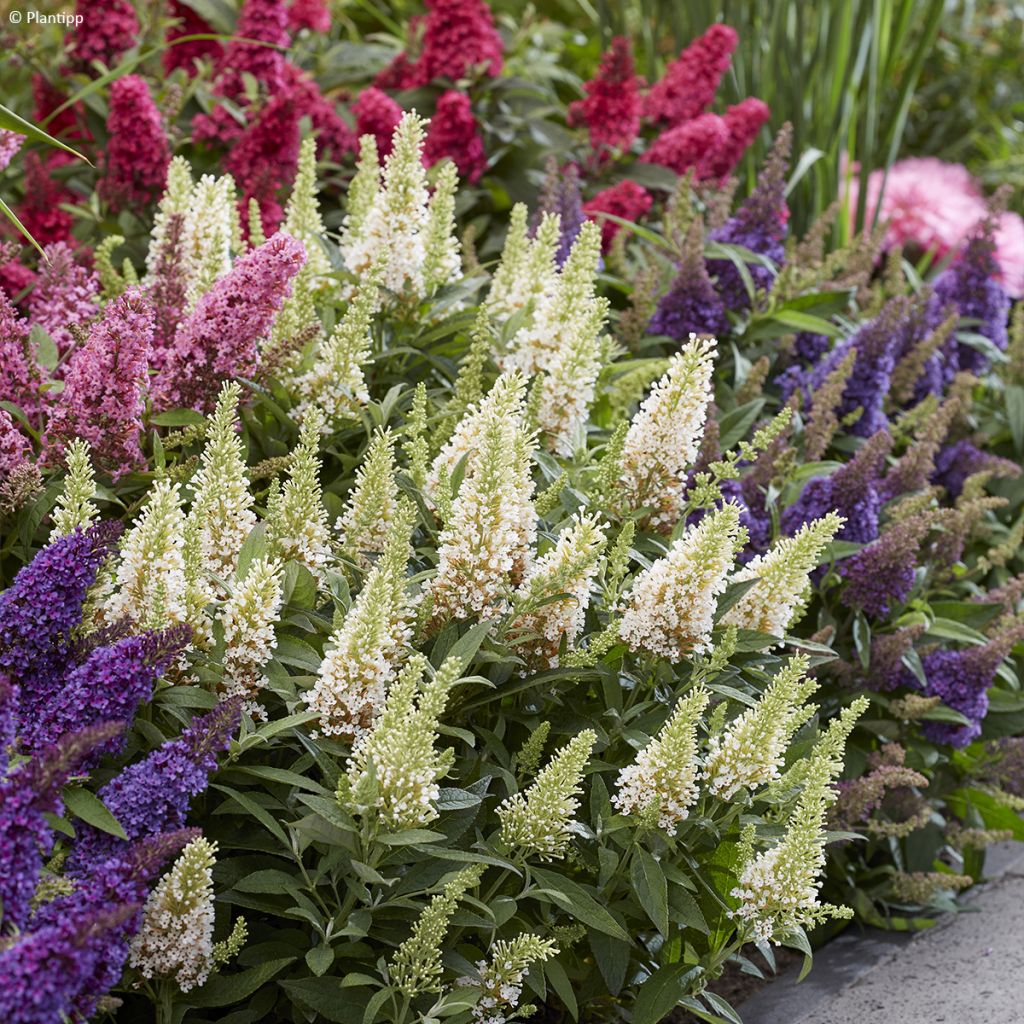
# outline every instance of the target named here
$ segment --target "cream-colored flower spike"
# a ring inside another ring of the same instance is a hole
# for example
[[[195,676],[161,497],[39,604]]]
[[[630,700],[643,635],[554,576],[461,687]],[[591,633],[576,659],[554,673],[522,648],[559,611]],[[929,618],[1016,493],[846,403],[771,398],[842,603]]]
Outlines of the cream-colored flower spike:
[[[846,520],[832,511],[822,518],[803,525],[794,536],[780,538],[766,554],[757,556],[733,577],[733,583],[759,579],[723,617],[723,624],[783,637],[810,586],[809,575],[818,564],[821,554]]]
[[[599,301],[595,294],[596,278],[600,257],[600,228],[593,222],[588,221],[581,227],[567,259],[552,288],[538,297],[531,323],[521,329],[513,340],[511,351],[505,361],[505,366],[517,368],[528,377],[549,368],[557,353],[567,345],[574,333],[594,323],[594,310]]]
[[[714,795],[727,800],[742,788],[754,790],[775,781],[779,777],[790,738],[817,708],[806,704],[808,698],[817,688],[817,682],[806,677],[808,658],[797,654],[775,676],[756,705],[740,714],[721,735],[711,737],[705,771],[709,789]]]
[[[187,282],[186,298],[188,308],[192,309],[217,280],[231,269],[233,254],[241,249],[240,229],[235,182],[230,175],[215,177],[205,174],[193,187],[185,217],[183,238]]]
[[[224,384],[209,422],[206,444],[200,458],[200,466],[192,480],[194,495],[190,515],[196,522],[202,559],[208,569],[225,581],[233,578],[243,543],[256,524],[243,444],[236,431],[238,405],[241,389],[236,382]]]
[[[547,370],[538,380],[540,395],[537,407],[537,420],[548,447],[558,455],[569,457],[586,444],[586,424],[594,398],[596,381],[602,369],[604,351],[600,334],[608,308],[607,299],[595,299],[586,317],[577,322],[563,338],[561,347],[551,357]]]
[[[635,651],[642,650],[677,663],[692,654],[710,650],[713,621],[719,595],[725,590],[728,573],[733,567],[735,555],[745,541],[747,533],[740,524],[740,506],[730,502],[705,515],[698,523],[689,527],[673,544],[668,553],[639,575],[627,597],[619,628],[620,637]]]
[[[634,762],[620,772],[614,803],[621,812],[650,819],[669,835],[674,835],[679,824],[686,819],[698,795],[697,729],[709,699],[708,691],[701,685],[679,700],[671,716],[657,736],[638,754]]]
[[[471,405],[456,427],[452,435],[434,459],[425,486],[427,496],[433,499],[442,480],[447,487],[460,462],[465,458],[464,479],[472,474],[477,464],[485,424],[491,421],[522,422],[525,412],[525,382],[520,374],[513,372],[500,375],[490,390],[478,404]]]
[[[451,220],[445,214],[450,182],[444,186],[432,219],[430,194],[422,158],[426,121],[414,112],[407,112],[395,130],[392,151],[385,160],[381,182],[367,208],[363,210],[372,182],[372,159],[367,148],[366,176],[359,181],[341,246],[345,267],[360,278],[383,253],[386,257],[380,282],[386,290],[400,297],[424,298],[428,290],[427,274],[432,288],[448,282],[458,273],[452,254],[457,252],[454,236],[440,237],[440,222]]]
[[[496,810],[502,823],[500,833],[501,841],[525,856],[535,856],[544,861],[564,858],[571,838],[570,826],[578,809],[583,777],[596,737],[592,730],[583,730],[558,751],[529,788],[506,799]]]
[[[243,709],[256,718],[266,721],[266,713],[258,700],[259,694],[269,683],[264,671],[277,645],[274,628],[279,619],[283,590],[283,574],[279,563],[264,559],[256,559],[250,564],[244,578],[239,582],[219,613],[223,629],[224,643],[222,691],[224,698],[241,697]]]
[[[384,553],[371,570],[341,624],[332,635],[314,686],[304,694],[303,700],[319,715],[319,729],[324,735],[357,738],[367,732],[383,709],[387,691],[407,657],[412,633],[411,625],[414,602],[407,592],[406,570],[414,512],[407,503],[396,509]]]
[[[741,902],[732,915],[757,940],[779,944],[799,928],[812,927],[830,918],[849,919],[853,914],[849,908],[819,903],[820,880],[825,864],[825,824],[827,811],[838,795],[833,783],[842,769],[845,743],[858,718],[869,705],[863,696],[841,712],[835,727],[820,739],[809,757],[802,790],[784,836],[776,845],[755,855],[753,824],[744,831],[742,860],[745,864],[732,896]]]
[[[179,484],[163,479],[155,483],[143,509],[123,542],[116,574],[116,591],[110,599],[106,615],[109,622],[124,617],[145,628],[160,628],[173,623],[189,621],[184,550],[185,546],[186,524]]]
[[[690,341],[671,360],[667,372],[654,386],[633,419],[625,439],[621,460],[622,472],[622,498],[627,509],[651,508],[647,524],[654,530],[670,532],[678,521],[683,504],[683,491],[686,474],[698,452],[712,395],[712,379],[716,342],[715,338],[690,336]]]
[[[142,925],[130,945],[129,962],[146,979],[173,979],[184,993],[205,983],[214,965],[214,896],[211,870],[215,862],[216,844],[199,837],[187,845],[168,873],[161,878],[145,904]]]
[[[521,417],[508,418],[500,401],[484,406],[477,425],[477,443],[472,445],[475,453],[452,506],[450,517],[440,535],[437,573],[426,587],[436,620],[500,614],[508,608],[508,593],[519,584],[529,567],[536,534],[537,515],[532,501],[533,485],[531,473],[533,438],[527,434]],[[510,381],[510,392],[515,394],[515,378]]]
[[[281,489],[272,493],[267,512],[267,536],[276,555],[283,559],[293,559],[302,563],[315,575],[319,573],[329,554],[329,533],[319,477],[320,470],[319,443],[324,416],[314,408],[304,417],[297,446],[293,453],[287,480]]]
[[[343,550],[365,570],[370,568],[373,557],[384,552],[399,502],[399,493],[395,476],[394,437],[390,430],[381,429],[374,434],[364,460],[357,470],[355,483],[344,512],[335,525],[340,534]]]
[[[556,668],[563,639],[569,649],[582,630],[594,580],[600,567],[600,559],[606,545],[606,538],[598,517],[582,515],[561,532],[554,547],[533,565],[515,596],[515,606],[523,609],[509,627],[509,636],[529,666],[535,668]],[[559,594],[566,595],[556,600],[550,599]],[[517,635],[524,637],[517,642]]]

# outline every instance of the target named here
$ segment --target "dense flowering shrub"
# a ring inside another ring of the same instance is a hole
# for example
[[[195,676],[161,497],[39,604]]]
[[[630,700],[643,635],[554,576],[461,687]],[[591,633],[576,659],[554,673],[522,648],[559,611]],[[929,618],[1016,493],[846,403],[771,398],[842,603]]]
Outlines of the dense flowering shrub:
[[[648,87],[635,75],[628,41],[617,38],[573,108],[532,212],[500,183],[529,144],[511,129],[521,59],[482,2],[430,2],[400,59],[342,96],[291,61],[329,45],[321,5],[246,0],[231,43],[175,47],[166,88],[142,68],[108,88],[110,132],[90,104],[68,106],[50,125],[74,145],[105,150],[104,187],[68,160],[4,149],[81,209],[37,212],[52,235],[44,263],[4,249],[0,434],[0,757],[2,761],[0,1005],[10,1021],[87,1017],[113,989],[118,1020],[296,1019],[497,1021],[543,1006],[550,1019],[659,1020],[677,1004],[703,1014],[724,1012],[705,984],[770,941],[806,946],[852,913],[878,924],[918,922],[981,872],[984,841],[1020,830],[1017,672],[1022,600],[1018,464],[1024,437],[1024,333],[998,276],[997,217],[978,216],[946,253],[958,256],[923,283],[868,234],[825,254],[826,223],[792,239],[786,203],[790,134],[784,126],[753,190],[734,205],[729,175],[770,114],[754,96],[719,114],[711,109],[737,37],[714,25]],[[122,40],[89,30],[71,48],[115,64]],[[190,7],[172,5],[169,32],[198,27]],[[110,28],[127,31],[126,7],[113,7]],[[47,113],[64,100],[36,88]]]

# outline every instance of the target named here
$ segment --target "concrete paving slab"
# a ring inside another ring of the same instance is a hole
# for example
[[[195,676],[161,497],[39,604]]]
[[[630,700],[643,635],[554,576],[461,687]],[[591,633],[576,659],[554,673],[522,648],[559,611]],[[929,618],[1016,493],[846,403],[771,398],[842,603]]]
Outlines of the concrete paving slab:
[[[862,934],[846,932],[816,955],[814,969],[803,983],[795,984],[795,974],[785,975],[738,1008],[745,1024],[863,1024],[870,1020],[898,1024],[1022,1024],[1024,1020],[1024,844],[1014,843],[989,852],[988,870],[991,881],[971,891],[963,901],[965,912],[948,916],[927,933],[911,936],[872,930]]]

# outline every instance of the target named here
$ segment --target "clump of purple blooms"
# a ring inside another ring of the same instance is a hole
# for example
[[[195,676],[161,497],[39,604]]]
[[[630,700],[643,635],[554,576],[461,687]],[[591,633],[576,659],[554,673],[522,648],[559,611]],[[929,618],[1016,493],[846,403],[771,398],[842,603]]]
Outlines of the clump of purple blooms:
[[[553,158],[548,165],[546,176],[541,188],[538,218],[542,214],[557,214],[560,219],[560,239],[554,258],[558,266],[562,267],[567,259],[578,234],[586,220],[579,185],[579,174],[575,165],[570,164],[561,172]]]
[[[82,620],[87,594],[118,535],[117,528],[104,523],[56,540],[20,571],[0,599],[0,1019],[7,1024],[48,1024],[63,1019],[84,1020],[94,1013],[99,999],[120,980],[150,883],[164,864],[196,834],[184,826],[191,798],[203,791],[240,718],[238,702],[224,702],[139,762],[124,769],[100,790],[100,797],[123,826],[127,841],[79,822],[76,841],[64,850],[71,891],[32,906],[57,838],[50,817],[64,813],[63,789],[72,777],[84,773],[103,756],[122,750],[122,737],[141,703],[151,698],[156,681],[190,637],[186,626],[130,637],[117,625],[82,636]]]
[[[784,241],[787,233],[788,209],[785,200],[785,190],[792,139],[792,128],[788,124],[782,128],[760,174],[756,188],[735,214],[720,227],[711,232],[709,237],[713,241],[742,247],[769,261],[776,268],[781,267],[785,257]],[[740,272],[732,261],[727,259],[708,260],[708,272],[717,279],[717,289],[727,309],[734,310],[749,309],[751,298]],[[761,263],[756,262],[746,265],[755,289],[766,289],[770,287],[777,271]]]

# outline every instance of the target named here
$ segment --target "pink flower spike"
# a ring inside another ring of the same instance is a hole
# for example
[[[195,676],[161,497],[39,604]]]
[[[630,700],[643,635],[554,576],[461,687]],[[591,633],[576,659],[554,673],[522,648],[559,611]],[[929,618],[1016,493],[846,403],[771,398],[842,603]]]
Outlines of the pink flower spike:
[[[403,110],[392,98],[376,87],[370,87],[362,91],[352,107],[352,112],[357,122],[357,134],[360,138],[368,133],[376,138],[378,153],[382,158],[390,154],[392,146],[392,135],[403,115]]]
[[[715,97],[721,77],[728,68],[738,40],[735,30],[723,24],[714,24],[682,51],[679,57],[669,64],[663,77],[653,85],[644,100],[643,113],[649,120],[665,122],[672,128],[697,117],[707,109]]]
[[[142,392],[146,379],[149,353],[154,331],[153,311],[139,289],[134,288],[108,303],[102,318],[94,324],[83,347],[73,355],[65,377],[65,386],[58,398],[46,429],[45,446],[50,460],[59,461],[66,444],[77,436],[89,441],[95,463],[117,477],[144,464],[140,441],[143,406]]]
[[[417,66],[419,82],[424,84],[443,77],[454,82],[466,76],[471,69],[482,67],[488,76],[495,77],[501,73],[503,48],[502,40],[495,27],[491,10],[483,0],[424,0],[428,11],[425,21],[422,50]]]
[[[79,67],[87,67],[93,60],[99,60],[109,68],[114,68],[122,54],[134,45],[140,26],[133,7],[129,0],[77,0],[75,12],[81,19],[72,35],[73,39],[71,51]]]
[[[728,140],[715,156],[712,162],[713,175],[724,179],[733,169],[742,157],[748,147],[752,144],[761,128],[770,119],[770,108],[762,100],[753,97],[742,100],[739,104],[729,107],[723,118],[728,130]]]
[[[158,411],[180,406],[208,412],[214,405],[222,383],[236,376],[251,376],[258,364],[258,340],[267,334],[284,300],[291,292],[291,282],[307,258],[303,245],[289,235],[279,232],[261,246],[239,258],[232,269],[215,283],[212,289],[200,298],[193,312],[180,326],[162,369],[153,383],[152,394],[154,404]]]
[[[598,152],[604,149],[628,150],[639,132],[641,107],[640,82],[635,73],[633,56],[629,38],[619,36],[612,39],[612,48],[603,55],[597,74],[585,84],[586,98],[571,104],[569,110],[569,120],[572,125],[582,122],[588,127],[591,148]]]
[[[16,309],[5,294],[0,294],[0,400],[14,403],[34,422],[39,414],[42,400],[40,394],[41,374],[29,346],[29,323],[18,316]]]
[[[100,184],[100,192],[113,210],[149,203],[164,187],[171,154],[162,120],[143,79],[135,75],[129,75],[115,81],[111,88],[110,110],[107,121],[109,137],[106,152],[104,177]]]
[[[425,166],[430,167],[447,157],[452,159],[461,177],[472,183],[478,180],[486,168],[486,157],[476,121],[473,115],[469,98],[466,94],[450,89],[439,98],[434,116],[431,120],[422,158]]]
[[[9,164],[20,148],[26,136],[4,129],[0,129],[0,171],[4,170]]]
[[[331,22],[331,16],[329,8],[324,0],[293,0],[288,12],[289,25],[294,32],[304,28],[314,32],[326,33],[330,30]]]
[[[714,113],[707,113],[685,122],[663,133],[640,158],[640,162],[660,164],[682,175],[693,168],[697,180],[703,180],[715,176],[715,167],[718,156],[729,144],[730,139],[728,127],[724,119]]]
[[[75,262],[73,250],[64,241],[45,246],[46,259],[40,261],[38,278],[28,301],[30,317],[33,325],[37,324],[48,332],[62,357],[75,343],[70,327],[83,327],[91,322],[99,312],[99,282],[94,272]]]

